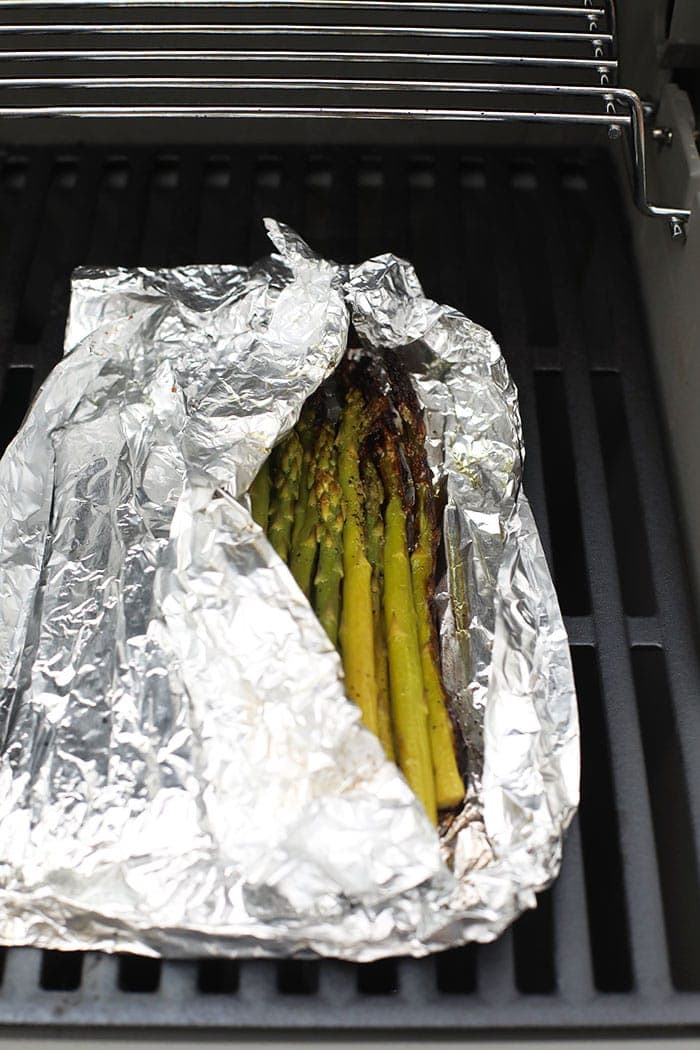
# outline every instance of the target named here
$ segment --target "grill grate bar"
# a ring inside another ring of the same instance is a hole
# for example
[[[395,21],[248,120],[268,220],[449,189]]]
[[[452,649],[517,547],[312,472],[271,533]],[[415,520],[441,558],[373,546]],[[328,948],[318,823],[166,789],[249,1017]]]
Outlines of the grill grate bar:
[[[479,947],[476,958],[476,981],[480,997],[493,1008],[498,1009],[513,1001],[516,997],[513,939],[513,933],[510,928],[496,941]]]
[[[1,991],[3,997],[15,997],[19,999],[23,998],[29,989],[33,994],[39,987],[43,952],[37,949],[27,948],[20,950],[10,950],[6,952]]]
[[[179,960],[170,962],[162,967],[159,992],[163,999],[176,1004],[191,998],[197,988],[197,974],[198,966],[196,962]]]
[[[82,975],[81,991],[83,995],[90,998],[99,999],[110,996],[118,986],[119,957],[93,952],[85,953]]]
[[[628,616],[626,620],[627,634],[630,646],[654,646],[661,645],[664,633],[659,619],[654,616]]]
[[[553,897],[555,924],[555,969],[557,976],[557,987],[564,1000],[579,1003],[590,1001],[594,993],[588,911],[583,866],[583,857],[579,823],[576,818],[568,832],[565,853],[559,877],[553,888]],[[577,950],[571,951],[572,944],[577,945]]]

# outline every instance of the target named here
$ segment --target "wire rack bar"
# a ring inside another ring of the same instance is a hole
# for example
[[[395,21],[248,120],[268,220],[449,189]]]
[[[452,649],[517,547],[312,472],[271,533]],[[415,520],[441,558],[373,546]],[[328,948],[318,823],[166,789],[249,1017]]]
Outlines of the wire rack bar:
[[[451,64],[467,66],[472,65],[583,69],[599,72],[618,70],[618,61],[612,58],[586,59],[575,57],[504,55],[383,51],[379,52],[331,50],[320,51],[289,49],[143,49],[139,48],[98,50],[61,48],[48,51],[42,49],[0,50],[0,61],[35,61],[70,60],[92,62],[141,61],[271,62],[334,62],[438,65]]]
[[[254,90],[258,89],[323,90],[385,90],[445,92],[474,94],[487,93],[527,94],[535,92],[533,85],[522,83],[507,83],[483,81],[392,79],[379,79],[361,80],[349,78],[293,77],[169,76],[120,76],[60,75],[25,77],[4,76],[0,80],[0,86],[7,88],[87,88],[123,90],[148,89],[217,89]],[[598,97],[606,101],[614,101],[618,93],[609,88],[557,85],[538,85],[535,93],[553,96],[573,96]]]
[[[215,23],[149,23],[97,24],[81,23],[45,25],[29,23],[0,25],[0,35],[91,35],[102,36],[131,35],[209,35],[222,36],[255,35],[275,36],[279,35],[310,36],[404,36],[496,40],[501,39],[546,42],[573,42],[594,45],[612,44],[613,36],[607,33],[588,36],[577,32],[537,31],[532,30],[423,26],[334,24],[330,25],[297,24],[293,23],[227,25]]]
[[[606,126],[610,125],[610,117],[604,114],[574,113],[570,114],[549,112],[443,108],[360,107],[245,105],[210,105],[203,111],[200,105],[99,105],[61,105],[0,107],[0,117],[94,117],[96,113],[101,117],[157,117],[172,118],[195,117],[201,119],[220,117],[328,119],[371,119],[440,120],[505,122],[567,123],[573,120],[579,123]],[[619,125],[630,124],[630,117],[621,116],[615,119]]]
[[[304,9],[380,10],[389,12],[402,11],[416,11],[439,12],[450,14],[474,13],[481,14],[506,14],[600,18],[606,15],[605,7],[580,6],[553,6],[538,4],[503,4],[496,2],[452,2],[448,0],[183,0],[176,5],[180,8],[197,8],[234,10],[287,8]],[[101,8],[128,7],[140,9],[174,6],[172,0],[169,5],[162,0],[36,0],[32,4],[32,9],[69,8],[97,9]],[[28,0],[0,0],[0,10],[26,8]]]

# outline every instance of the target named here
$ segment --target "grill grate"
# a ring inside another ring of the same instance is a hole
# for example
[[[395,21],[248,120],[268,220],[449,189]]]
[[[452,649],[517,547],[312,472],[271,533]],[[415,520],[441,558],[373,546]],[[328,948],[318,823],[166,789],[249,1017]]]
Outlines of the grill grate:
[[[681,556],[646,357],[640,310],[614,178],[605,153],[552,151],[464,153],[447,146],[418,154],[405,148],[204,152],[201,148],[107,150],[93,146],[68,153],[43,147],[5,155],[0,166],[0,344],[3,348],[0,438],[5,445],[26,410],[27,400],[59,356],[73,265],[246,261],[268,250],[259,217],[269,213],[295,225],[321,253],[350,260],[389,250],[412,258],[429,295],[452,303],[495,331],[519,386],[528,454],[527,485],[554,572],[570,635],[583,726],[583,802],[568,838],[561,878],[539,903],[494,945],[461,948],[426,960],[390,960],[362,967],[330,961],[165,961],[12,949],[0,954],[0,1019],[1,1023],[223,1026],[491,1029],[700,1027],[700,899],[696,877],[700,826],[699,709],[700,681]]]

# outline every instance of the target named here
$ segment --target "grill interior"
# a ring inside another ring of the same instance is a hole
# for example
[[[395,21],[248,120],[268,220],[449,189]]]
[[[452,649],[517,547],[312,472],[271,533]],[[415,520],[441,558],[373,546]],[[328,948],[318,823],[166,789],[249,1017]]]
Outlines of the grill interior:
[[[494,1029],[700,1027],[700,901],[696,868],[700,803],[700,679],[684,567],[647,358],[641,312],[615,178],[606,152],[553,150],[363,149],[244,148],[110,149],[93,146],[65,152],[48,147],[6,151],[0,166],[0,438],[3,449],[15,433],[33,393],[60,356],[72,267],[79,264],[175,265],[187,262],[247,262],[269,250],[260,219],[270,214],[295,226],[322,254],[349,261],[389,250],[412,259],[428,295],[456,306],[495,332],[518,385],[527,447],[526,485],[553,570],[571,641],[582,723],[583,777],[581,811],[568,836],[561,878],[530,912],[492,946],[470,946],[423,960],[391,960],[360,966],[329,961],[169,961],[18,949],[0,951],[0,1023],[196,1026],[200,1027]]]

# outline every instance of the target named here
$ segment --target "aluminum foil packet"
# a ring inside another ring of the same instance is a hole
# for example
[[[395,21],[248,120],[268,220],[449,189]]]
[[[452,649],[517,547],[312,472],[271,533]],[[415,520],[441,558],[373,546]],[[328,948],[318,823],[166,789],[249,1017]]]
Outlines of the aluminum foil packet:
[[[277,253],[252,267],[192,266],[169,270],[82,269],[75,274],[63,359],[49,376],[0,466],[0,944],[185,956],[321,954],[362,961],[392,954],[414,954],[497,936],[557,874],[565,829],[577,806],[579,774],[578,723],[566,634],[535,525],[521,486],[523,451],[516,392],[492,335],[456,311],[426,299],[411,265],[388,254],[351,267],[320,260],[289,228],[267,221]],[[340,661],[306,600],[250,515],[246,490],[276,440],[294,425],[305,399],[333,372],[345,350],[350,319],[367,347],[402,347],[428,422],[430,466],[448,490],[443,529],[449,569],[438,593],[444,675],[470,762],[462,811],[437,831],[344,692]]]

